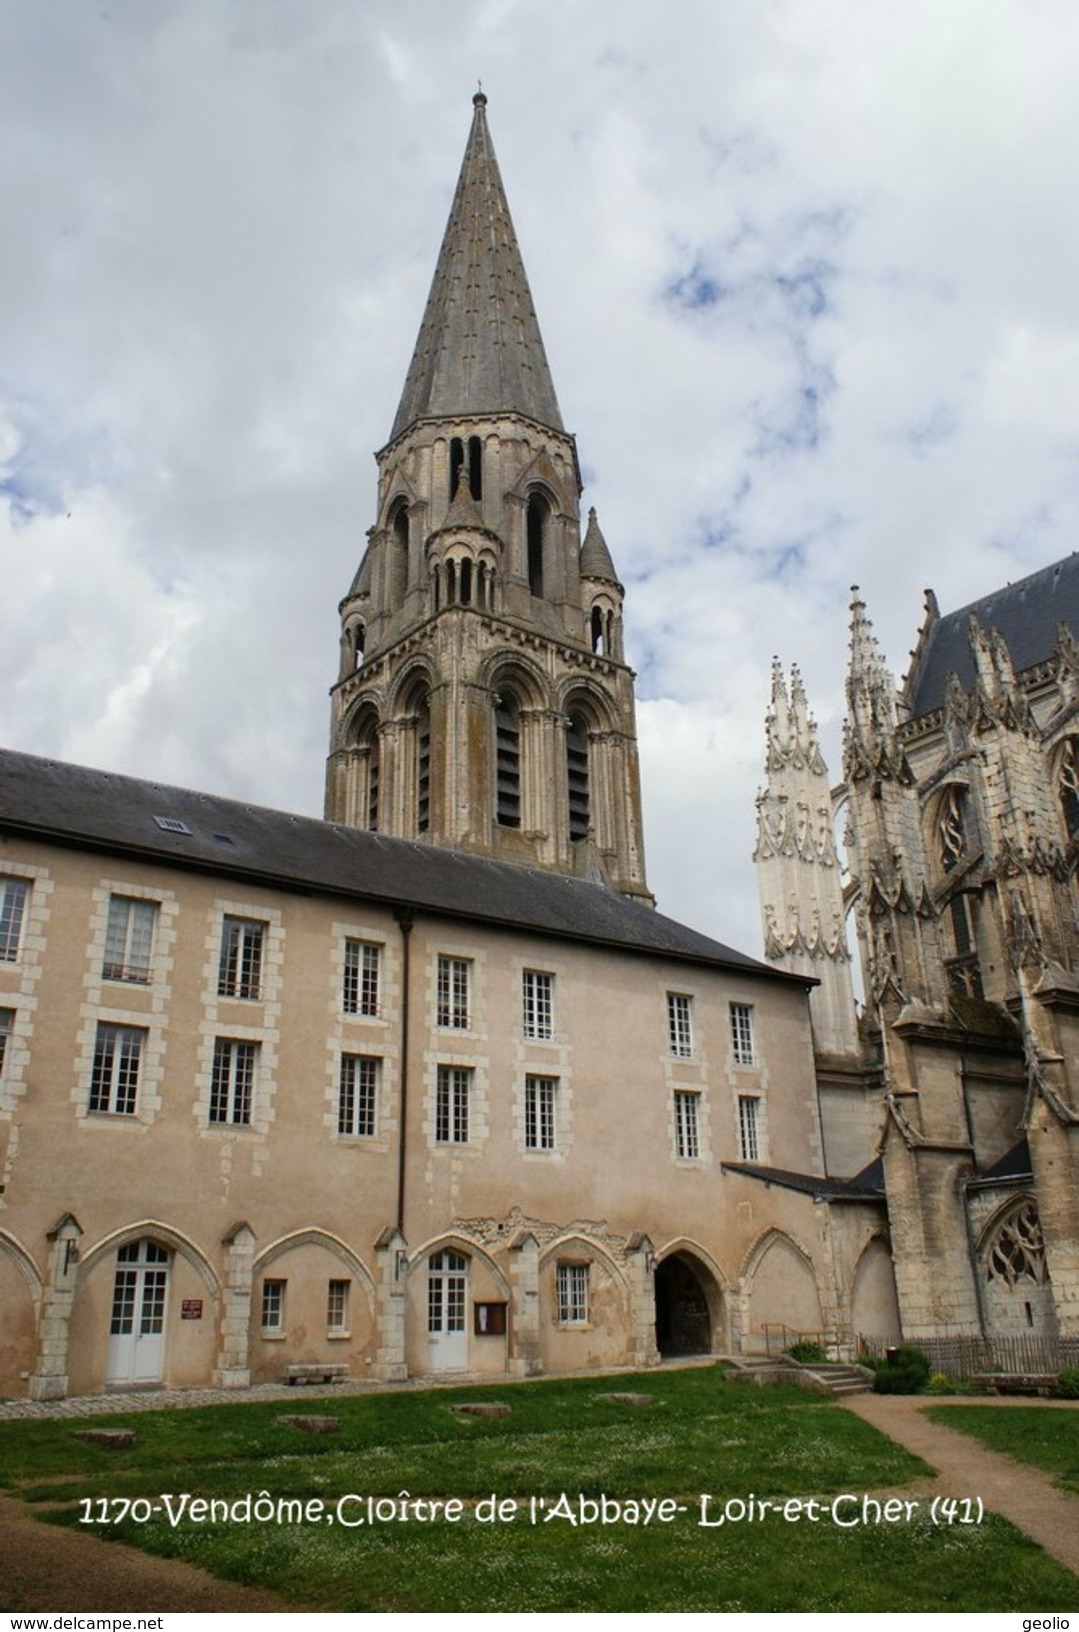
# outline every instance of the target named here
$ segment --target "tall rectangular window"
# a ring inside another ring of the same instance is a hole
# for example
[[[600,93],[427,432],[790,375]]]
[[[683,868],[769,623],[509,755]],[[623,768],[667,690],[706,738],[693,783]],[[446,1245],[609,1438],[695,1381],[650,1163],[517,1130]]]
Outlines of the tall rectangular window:
[[[331,1279],[328,1283],[327,1308],[327,1328],[330,1333],[342,1334],[348,1331],[348,1318],[350,1283],[347,1279]]]
[[[9,1041],[13,1033],[15,1017],[15,1011],[9,1008],[0,1008],[0,1076],[2,1076],[9,1047]]]
[[[218,981],[218,996],[257,1001],[261,994],[262,959],[265,925],[260,922],[226,916],[223,925]]]
[[[344,947],[343,1010],[345,1014],[375,1017],[379,1015],[381,947],[377,944],[348,938]]]
[[[667,993],[669,1046],[671,1055],[681,1058],[691,1058],[693,1053],[691,999],[687,994]]]
[[[0,878],[0,961],[15,962],[19,956],[24,918],[30,891],[30,884],[21,878]]]
[[[740,1096],[738,1103],[741,1158],[746,1161],[758,1161],[760,1156],[759,1099],[753,1096]]]
[[[109,906],[102,974],[104,979],[149,984],[151,969],[151,955],[156,906],[154,902],[112,895]]]
[[[286,1281],[282,1279],[267,1279],[262,1282],[261,1327],[264,1332],[281,1332],[284,1327]]]
[[[91,1076],[88,1111],[121,1115],[134,1115],[135,1111],[141,1062],[146,1033],[140,1029],[104,1023],[98,1023]]]
[[[553,1035],[553,996],[554,976],[550,973],[524,969],[522,977],[522,1020],[524,1037],[538,1040],[549,1040]]]
[[[753,1024],[753,1009],[751,1005],[732,1003],[730,1007],[730,1019],[733,1057],[734,1065],[745,1066],[756,1065]]]
[[[437,1073],[435,1119],[435,1138],[438,1143],[463,1144],[469,1141],[470,1098],[472,1069],[439,1065]]]
[[[437,1025],[444,1028],[468,1030],[470,1022],[470,975],[471,965],[468,960],[447,956],[439,956],[437,974]]]
[[[258,1047],[257,1043],[219,1038],[215,1040],[212,1070],[209,1121],[214,1124],[249,1125],[251,1121],[254,1081]]]
[[[557,1317],[559,1324],[586,1324],[589,1318],[588,1303],[588,1265],[559,1263],[556,1270]]]
[[[372,1057],[344,1054],[341,1059],[338,1101],[338,1131],[340,1135],[371,1138],[375,1136],[376,1126],[380,1060]]]
[[[558,1079],[553,1077],[528,1075],[525,1084],[525,1148],[529,1150],[549,1151],[556,1149],[556,1106],[558,1086]]]
[[[700,1158],[699,1118],[700,1095],[696,1092],[676,1091],[674,1095],[676,1146],[677,1155],[680,1159],[693,1160]]]

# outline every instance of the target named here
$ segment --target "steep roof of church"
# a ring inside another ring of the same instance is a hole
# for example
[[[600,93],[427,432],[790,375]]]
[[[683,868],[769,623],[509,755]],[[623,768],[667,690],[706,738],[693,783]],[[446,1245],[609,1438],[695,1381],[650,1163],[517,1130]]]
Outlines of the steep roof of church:
[[[929,622],[918,648],[905,689],[905,699],[915,717],[942,706],[948,674],[954,669],[965,691],[971,688],[977,675],[969,643],[969,625],[972,615],[984,629],[997,629],[1003,635],[1017,674],[1046,660],[1052,654],[1059,622],[1079,632],[1079,554],[1074,554],[1013,584],[1009,584],[957,610]]]
[[[0,834],[17,832],[45,841],[260,882],[273,887],[344,896],[620,949],[626,952],[669,956],[807,987],[813,980],[779,971],[678,923],[600,884],[209,795],[5,750],[0,752]]]
[[[486,97],[480,92],[474,98],[474,116],[454,199],[415,349],[392,430],[391,441],[418,419],[516,411],[558,431],[564,429],[526,276],[485,117]]]

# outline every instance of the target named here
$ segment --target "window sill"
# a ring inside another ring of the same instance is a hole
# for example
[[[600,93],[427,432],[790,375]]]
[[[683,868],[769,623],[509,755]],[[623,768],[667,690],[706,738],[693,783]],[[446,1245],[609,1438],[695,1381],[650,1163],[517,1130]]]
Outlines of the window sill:
[[[263,1328],[259,1333],[263,1341],[274,1342],[282,1342],[286,1340],[288,1334],[284,1331],[279,1329],[267,1329]]]
[[[352,1335],[350,1330],[336,1329],[327,1329],[327,1340],[331,1342],[351,1340]]]

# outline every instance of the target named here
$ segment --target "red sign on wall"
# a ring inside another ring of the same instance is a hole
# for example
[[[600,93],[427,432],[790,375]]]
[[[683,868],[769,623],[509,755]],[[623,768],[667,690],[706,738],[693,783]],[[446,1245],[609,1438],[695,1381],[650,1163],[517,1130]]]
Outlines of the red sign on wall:
[[[181,1320],[201,1320],[203,1311],[203,1299],[183,1299],[181,1307]]]

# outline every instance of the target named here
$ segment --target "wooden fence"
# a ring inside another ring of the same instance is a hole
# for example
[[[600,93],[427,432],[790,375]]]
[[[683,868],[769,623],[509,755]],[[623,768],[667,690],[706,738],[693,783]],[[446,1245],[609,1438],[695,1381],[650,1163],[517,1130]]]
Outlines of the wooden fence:
[[[1079,1367],[1079,1338],[1062,1338],[1032,1334],[1017,1334],[988,1337],[954,1335],[935,1338],[902,1338],[902,1343],[918,1348],[926,1355],[933,1370],[959,1380],[992,1373],[1014,1375],[1039,1376],[1055,1375],[1065,1368]],[[876,1339],[861,1339],[863,1352],[881,1357],[888,1346]]]

